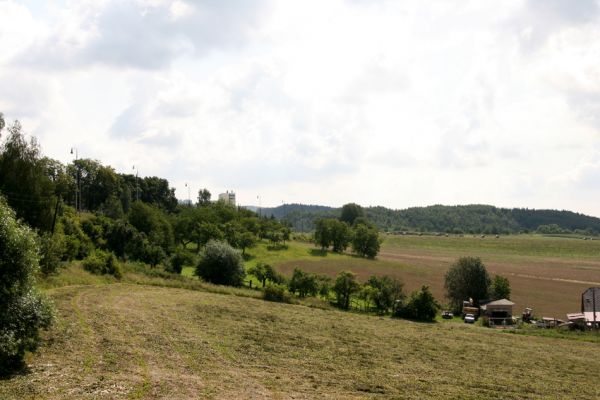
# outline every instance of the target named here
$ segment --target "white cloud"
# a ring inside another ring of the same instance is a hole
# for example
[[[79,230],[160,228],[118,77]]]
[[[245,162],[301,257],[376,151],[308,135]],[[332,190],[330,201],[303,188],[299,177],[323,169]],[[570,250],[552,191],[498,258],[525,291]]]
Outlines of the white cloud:
[[[216,2],[137,0],[69,3],[63,8],[54,5],[41,14],[11,1],[0,2],[0,14],[11,15],[11,23],[0,26],[0,96],[0,109],[9,118],[23,118],[27,131],[39,136],[47,154],[68,162],[68,147],[77,146],[82,156],[96,158],[127,172],[134,163],[143,175],[166,176],[187,197],[186,181],[194,191],[207,185],[213,192],[236,188],[241,203],[254,203],[259,194],[264,205],[278,205],[282,201],[340,205],[346,202],[401,207],[439,203],[489,203],[504,206],[565,208],[600,215],[600,206],[587,199],[597,192],[597,155],[600,150],[600,18],[597,2],[527,1],[394,2],[390,1]]]

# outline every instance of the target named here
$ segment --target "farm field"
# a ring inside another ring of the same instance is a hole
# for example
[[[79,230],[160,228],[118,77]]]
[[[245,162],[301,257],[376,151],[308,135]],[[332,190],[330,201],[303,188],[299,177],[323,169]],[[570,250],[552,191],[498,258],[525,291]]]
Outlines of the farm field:
[[[118,283],[61,287],[48,290],[58,309],[58,320],[52,330],[44,334],[44,341],[38,353],[28,359],[29,371],[0,382],[0,399],[70,399],[271,398],[402,398],[406,399],[451,398],[471,399],[488,398],[523,399],[552,398],[596,399],[600,374],[600,360],[588,356],[597,350],[597,343],[573,340],[517,335],[459,323],[426,324],[330,310],[267,302],[257,299],[189,290]]]
[[[460,256],[476,256],[481,257],[489,272],[510,278],[512,290],[512,299],[516,304],[515,313],[526,307],[533,307],[536,315],[566,319],[565,313],[580,311],[580,294],[589,286],[600,286],[600,241],[530,235],[482,238],[467,236],[463,237],[409,236],[386,236],[377,260],[367,260],[347,255],[343,256],[331,253],[323,254],[309,244],[291,243],[289,254],[282,250],[277,257],[265,258],[268,262],[272,262],[284,273],[289,275],[296,266],[309,271],[335,276],[340,270],[352,270],[363,280],[374,274],[387,274],[402,278],[408,291],[416,290],[423,284],[429,285],[437,299],[444,300],[444,275],[449,266]],[[304,247],[304,253],[299,249]]]

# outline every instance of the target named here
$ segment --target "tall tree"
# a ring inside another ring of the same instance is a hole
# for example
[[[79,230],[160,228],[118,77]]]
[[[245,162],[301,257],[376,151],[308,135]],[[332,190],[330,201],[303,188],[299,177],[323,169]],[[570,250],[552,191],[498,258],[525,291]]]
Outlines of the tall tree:
[[[446,296],[449,299],[454,311],[458,312],[462,311],[462,302],[466,300],[472,299],[477,306],[480,300],[487,299],[489,295],[489,289],[491,281],[488,273],[480,258],[472,257],[461,257],[450,267],[445,276],[445,282]]]
[[[360,285],[357,281],[354,273],[347,271],[341,271],[338,275],[335,281],[334,285],[332,289],[336,295],[337,301],[338,306],[345,310],[349,309],[350,305],[351,296],[356,293],[360,290]]]
[[[47,231],[51,229],[53,218],[53,211],[57,201],[54,184],[48,175],[37,141],[33,138],[28,142],[22,132],[22,125],[16,120],[8,129],[9,134],[0,148],[0,190],[7,199],[8,203],[16,212],[17,217],[23,219],[32,227]]]
[[[209,204],[210,204],[211,198],[211,193],[206,188],[202,188],[204,189],[199,190],[198,197],[198,206],[205,206]]]
[[[341,211],[340,220],[347,223],[349,226],[353,225],[355,220],[360,217],[364,216],[363,210],[361,206],[355,203],[348,203],[343,206]]]
[[[492,280],[491,288],[490,292],[493,299],[510,299],[511,290],[510,285],[508,278],[499,275],[495,275],[493,281]]]

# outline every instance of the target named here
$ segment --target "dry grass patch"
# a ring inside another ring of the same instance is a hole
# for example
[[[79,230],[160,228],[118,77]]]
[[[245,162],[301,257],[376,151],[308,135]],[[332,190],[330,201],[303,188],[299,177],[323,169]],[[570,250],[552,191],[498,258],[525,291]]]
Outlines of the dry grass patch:
[[[596,351],[597,344],[571,340],[513,335],[456,323],[426,324],[261,301],[255,299],[178,289],[120,284],[53,289],[52,294],[60,313],[58,323],[48,334],[39,354],[29,358],[30,372],[0,383],[0,399],[127,398],[430,398],[596,398],[598,389],[595,384],[600,378],[600,362],[589,355]]]

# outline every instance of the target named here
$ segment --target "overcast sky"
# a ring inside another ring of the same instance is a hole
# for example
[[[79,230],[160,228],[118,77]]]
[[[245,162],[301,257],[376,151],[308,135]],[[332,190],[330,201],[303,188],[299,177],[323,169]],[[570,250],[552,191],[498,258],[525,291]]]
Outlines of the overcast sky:
[[[135,164],[141,174],[168,178],[182,200],[187,198],[186,181],[194,194],[205,186],[215,195],[228,189],[236,191],[239,203],[272,206],[294,202],[339,206],[348,202],[397,208],[438,204],[492,204],[496,206],[567,209],[600,216],[600,6],[594,0],[464,1],[366,1],[270,1],[226,0],[0,1],[0,109],[8,120],[21,119],[27,134],[38,137],[46,155],[69,163],[69,147],[76,146],[81,157],[97,159],[121,172],[130,172]]]

